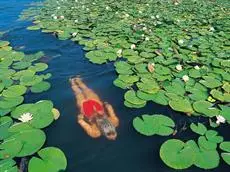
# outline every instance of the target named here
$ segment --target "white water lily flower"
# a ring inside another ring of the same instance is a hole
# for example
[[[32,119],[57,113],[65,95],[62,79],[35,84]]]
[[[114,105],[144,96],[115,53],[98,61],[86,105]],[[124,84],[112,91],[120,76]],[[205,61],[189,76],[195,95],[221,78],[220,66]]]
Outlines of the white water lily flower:
[[[215,31],[214,27],[210,27],[209,31],[213,31],[211,32]]]
[[[135,49],[136,47],[135,43],[134,45],[133,43],[131,46],[131,49]]]
[[[150,30],[149,28],[149,32],[152,32],[151,28]]]
[[[194,68],[197,70],[201,69],[200,68],[197,64]]]
[[[75,32],[71,34],[73,35],[72,36],[74,37],[78,34]]]
[[[118,58],[119,57],[123,56],[122,55],[122,51],[124,50],[120,49],[117,51]]]
[[[128,15],[126,12],[125,17],[129,17],[129,13]]]
[[[223,116],[219,115],[215,117],[217,118],[216,124],[225,123],[226,121],[226,120]]]
[[[161,17],[158,15],[156,15],[156,18],[159,19]]]
[[[57,16],[53,16],[53,19],[57,20]]]
[[[179,5],[179,3],[177,2],[175,2],[174,5]]]
[[[142,14],[142,11],[139,11],[140,14]]]
[[[149,41],[150,39],[151,38],[147,37],[146,36],[145,41]]]
[[[57,7],[58,11],[61,7]]]
[[[106,6],[106,10],[109,10],[110,9],[109,6]]]
[[[147,27],[143,27],[142,30],[145,31],[147,30]]]
[[[118,11],[116,11],[115,14],[118,14]]]
[[[178,64],[177,63],[176,68],[178,71],[182,71],[183,69],[182,65]]]
[[[149,6],[149,4],[146,4],[146,6]]]
[[[155,16],[151,16],[151,19],[155,19]]]
[[[182,39],[178,40],[179,45],[180,44],[183,44],[185,42],[183,41],[185,40]]]
[[[77,19],[73,22],[78,23],[78,20]]]
[[[89,11],[89,8],[86,8],[86,11]]]
[[[162,24],[162,22],[158,21],[157,20],[157,24]]]
[[[62,16],[60,16],[60,19],[64,19],[65,18],[62,14]]]
[[[184,75],[182,78],[184,82],[190,81],[189,80],[189,76],[188,75]]]
[[[145,35],[143,34],[140,36],[145,37]]]
[[[28,122],[33,119],[33,115],[30,113],[28,112],[23,114],[20,116],[21,117],[17,119],[23,122]]]

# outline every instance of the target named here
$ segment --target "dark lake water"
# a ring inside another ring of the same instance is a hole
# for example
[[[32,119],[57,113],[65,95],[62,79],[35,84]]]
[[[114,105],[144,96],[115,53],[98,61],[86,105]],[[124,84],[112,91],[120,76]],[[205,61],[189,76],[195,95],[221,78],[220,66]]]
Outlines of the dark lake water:
[[[42,51],[47,55],[43,59],[49,66],[47,72],[51,72],[54,76],[49,80],[52,84],[52,88],[47,92],[40,94],[31,94],[26,96],[26,102],[35,102],[42,99],[48,99],[52,100],[61,113],[61,118],[45,130],[47,137],[46,146],[55,146],[61,148],[66,154],[68,161],[68,165],[67,172],[88,172],[92,171],[101,172],[167,172],[176,171],[166,167],[160,159],[159,154],[159,150],[162,143],[169,138],[178,138],[184,140],[193,139],[197,139],[197,135],[193,134],[189,129],[184,131],[180,130],[184,126],[188,126],[191,121],[197,121],[200,119],[189,119],[182,114],[174,112],[167,107],[157,105],[150,102],[145,108],[138,110],[127,109],[123,104],[123,98],[124,90],[115,87],[112,82],[117,77],[112,63],[103,65],[96,65],[89,63],[84,56],[84,52],[80,46],[71,41],[61,41],[57,39],[51,34],[46,34],[39,31],[27,31],[26,28],[31,22],[17,21],[18,16],[23,9],[27,8],[31,0],[0,0],[0,31],[8,31],[4,34],[2,39],[10,41],[14,49],[28,53],[34,53],[38,51]],[[118,131],[118,139],[115,141],[109,141],[103,138],[97,139],[93,139],[86,135],[76,122],[76,117],[78,110],[75,105],[75,100],[69,85],[68,79],[76,75],[80,75],[89,87],[93,89],[104,101],[108,101],[114,108],[120,119],[120,125]],[[179,132],[176,136],[166,137],[155,136],[149,137],[142,136],[135,132],[132,126],[132,121],[134,117],[145,113],[149,114],[160,113],[167,115],[173,118],[177,125]],[[220,129],[220,133],[225,137],[225,140],[230,140],[229,126],[225,126]],[[221,161],[220,167],[211,171],[219,172],[230,171],[229,167]],[[183,171],[192,172],[198,172],[203,171],[195,167]]]

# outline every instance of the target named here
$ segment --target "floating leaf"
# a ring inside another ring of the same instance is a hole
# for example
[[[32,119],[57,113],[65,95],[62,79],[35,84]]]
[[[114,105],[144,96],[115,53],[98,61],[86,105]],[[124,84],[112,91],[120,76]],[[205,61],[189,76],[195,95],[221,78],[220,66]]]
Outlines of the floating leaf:
[[[200,150],[200,152],[196,154],[196,160],[194,164],[196,166],[203,169],[212,169],[218,167],[220,158],[219,159],[219,155],[217,151],[216,150],[208,151]]]
[[[214,108],[212,103],[205,101],[197,101],[193,103],[193,108],[194,108],[196,112],[203,114],[209,117],[213,117],[218,115],[219,114],[219,110],[216,108]]]
[[[41,159],[36,157],[32,157],[32,159],[30,160],[28,168],[30,172],[38,172],[42,171],[47,172],[54,172],[63,171],[65,170],[67,166],[67,162],[66,158],[64,154],[60,149],[53,147],[48,147],[39,151],[38,154],[41,158]]]
[[[6,116],[7,117],[0,117],[0,134],[1,132],[0,136],[0,140],[2,140],[8,137],[9,136],[8,129],[13,123],[13,121],[10,117]]]
[[[184,112],[188,114],[192,114],[194,112],[190,102],[186,99],[179,98],[177,99],[169,100],[169,104],[172,109],[176,111]]]
[[[18,172],[18,167],[17,169],[16,162],[14,160],[10,159],[3,159],[5,160],[1,160],[0,163],[0,171],[5,172]]]
[[[14,139],[10,139],[12,140],[7,140],[0,144],[0,159],[4,159],[13,158],[21,151],[23,144],[22,142]]]
[[[20,106],[19,106],[12,111],[11,114],[12,117],[17,119],[20,118],[23,114],[28,113],[32,114],[33,119],[30,122],[29,120],[29,124],[35,128],[44,128],[48,126],[52,123],[54,119],[52,111],[53,107],[53,105],[51,101],[50,101],[44,100],[46,101],[40,101],[34,104],[24,104]]]
[[[141,105],[146,103],[144,100],[140,99],[136,96],[136,92],[134,90],[130,90],[126,92],[124,96],[126,101],[131,103],[135,105]]]
[[[206,86],[207,87],[212,89],[218,87],[222,85],[222,83],[218,80],[212,77],[206,76],[203,77],[204,80],[200,80],[200,83]]]
[[[185,143],[179,140],[175,139],[170,139],[163,143],[160,149],[160,156],[164,163],[170,167],[176,169],[184,169],[188,168],[192,166],[196,159],[196,147],[195,149],[196,143],[192,140],[191,140]]]
[[[23,145],[21,151],[15,156],[18,157],[22,157],[31,155],[38,151],[43,145],[45,142],[46,137],[44,132],[42,130],[31,128],[33,127],[28,126],[28,124],[24,123],[19,123],[14,125],[9,128],[9,132],[12,133],[10,137],[3,141],[7,142],[10,140],[16,140],[22,143]]]
[[[206,138],[210,141],[215,143],[219,143],[223,142],[223,137],[222,136],[218,136],[218,132],[214,130],[208,130],[205,134]]]
[[[204,135],[206,133],[207,129],[202,123],[198,123],[196,126],[193,122],[190,126],[191,130],[196,133],[202,135]]]
[[[25,86],[19,85],[14,85],[9,87],[1,93],[3,94],[2,95],[6,97],[17,97],[22,95],[26,93],[27,88]]]
[[[18,96],[20,97],[3,97],[0,101],[0,108],[3,109],[9,109],[14,107],[22,103],[24,99],[22,96]]]
[[[46,91],[50,89],[51,85],[49,82],[41,81],[43,82],[38,83],[34,85],[30,88],[31,92],[36,93],[40,93]]]
[[[171,128],[175,127],[175,125],[174,121],[170,118],[166,116],[162,115],[142,115],[142,120],[140,117],[136,117],[133,121],[133,125],[136,130],[140,133],[147,136],[151,136],[155,134],[157,134],[163,136],[167,136],[173,133],[175,131]]]

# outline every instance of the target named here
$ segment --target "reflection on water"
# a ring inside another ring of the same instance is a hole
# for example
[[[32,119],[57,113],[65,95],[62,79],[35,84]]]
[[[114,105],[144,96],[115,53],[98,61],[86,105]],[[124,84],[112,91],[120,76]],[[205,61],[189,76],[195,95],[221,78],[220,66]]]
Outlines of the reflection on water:
[[[16,21],[20,11],[26,7],[30,0],[10,0],[8,1],[0,0],[0,31],[10,30],[3,38],[12,42],[12,46],[27,53],[33,53],[39,51],[44,51],[46,56],[41,60],[49,64],[48,72],[52,72],[53,76],[50,80],[52,87],[49,91],[41,94],[32,94],[26,96],[26,102],[34,102],[43,99],[51,99],[54,103],[61,113],[61,118],[48,128],[46,129],[47,139],[47,146],[56,146],[62,149],[65,153],[68,159],[68,172],[87,172],[91,171],[110,172],[155,172],[153,171],[167,172],[174,171],[165,166],[159,157],[159,149],[161,144],[170,137],[155,136],[151,137],[145,137],[136,133],[132,127],[132,120],[135,116],[146,113],[161,113],[169,116],[176,121],[179,132],[175,137],[187,140],[192,138],[197,139],[196,135],[187,130],[190,122],[185,123],[186,116],[171,111],[169,108],[150,103],[143,109],[139,110],[132,110],[124,107],[123,102],[123,97],[124,91],[111,84],[116,77],[113,64],[98,65],[90,64],[84,56],[84,52],[81,47],[70,41],[60,41],[50,34],[45,34],[38,31],[27,31],[28,22],[22,22]],[[89,87],[93,89],[103,100],[112,104],[120,120],[120,125],[118,131],[118,139],[113,142],[109,141],[104,138],[97,139],[93,139],[86,135],[84,131],[76,124],[76,116],[79,112],[75,105],[75,100],[69,84],[68,79],[79,74]],[[217,169],[212,171],[223,171],[229,167],[221,163],[222,169]],[[194,172],[203,171],[197,168],[193,168],[185,171]],[[230,141],[230,135],[225,133],[225,139]],[[223,129],[227,130],[227,126]],[[224,134],[223,130],[220,134]]]

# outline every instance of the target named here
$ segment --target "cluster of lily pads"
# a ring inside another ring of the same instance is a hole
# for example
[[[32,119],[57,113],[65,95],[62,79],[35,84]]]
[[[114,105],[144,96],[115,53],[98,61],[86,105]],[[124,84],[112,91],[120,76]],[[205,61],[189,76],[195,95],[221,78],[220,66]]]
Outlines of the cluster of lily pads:
[[[201,123],[195,124],[191,122],[190,128],[193,132],[200,135],[196,144],[195,140],[191,140],[184,142],[180,140],[176,139],[169,139],[163,143],[160,149],[160,156],[164,163],[168,166],[175,169],[185,169],[190,167],[193,165],[200,168],[205,169],[212,169],[218,167],[220,162],[220,158],[217,147],[219,143],[219,148],[225,152],[221,154],[222,159],[230,166],[230,141],[224,141],[223,137],[218,135],[218,132],[214,130],[209,130]],[[136,117],[133,121],[133,125],[137,132],[143,135],[148,136],[158,135],[161,136],[168,136],[176,134],[175,125],[174,121],[170,118],[166,116],[160,114],[156,114],[152,115],[145,114],[140,117]]]
[[[116,86],[128,90],[125,95],[124,105],[131,108],[143,108],[149,100],[162,105],[169,105],[173,110],[196,116],[202,115],[209,118],[218,117],[224,117],[224,121],[230,122],[230,118],[229,113],[224,112],[229,111],[230,95],[230,63],[229,59],[230,53],[230,40],[229,34],[230,22],[228,17],[230,13],[228,7],[216,2],[205,0],[198,1],[194,0],[172,1],[161,1],[157,0],[136,2],[130,1],[120,1],[116,2],[99,0],[92,2],[88,0],[47,0],[42,8],[37,8],[34,18],[34,25],[27,28],[31,30],[35,30],[42,29],[42,32],[48,32],[55,33],[60,40],[70,39],[84,45],[84,50],[87,50],[86,57],[93,63],[100,64],[112,61],[119,60],[114,64],[119,77],[113,82]],[[34,10],[27,10],[27,15],[34,15]]]
[[[83,45],[86,52],[86,56],[92,63],[99,64],[115,61],[114,65],[118,76],[114,83],[118,87],[127,90],[124,96],[124,105],[131,108],[143,108],[148,102],[152,102],[170,107],[174,110],[190,115],[207,117],[210,121],[210,125],[217,127],[221,123],[230,122],[230,109],[229,105],[230,101],[230,44],[230,15],[229,2],[206,0],[181,0],[177,1],[171,0],[144,0],[140,1],[122,0],[118,1],[106,0],[97,0],[93,1],[87,0],[47,0],[42,7],[27,10],[25,14],[29,17],[33,16],[33,21],[34,25],[27,28],[30,30],[41,30],[45,33],[53,33],[61,40],[71,39],[79,44]],[[144,123],[138,118],[134,120],[134,126],[138,132],[147,135],[167,135],[173,132],[174,123],[170,120],[164,117],[160,116],[153,117],[143,116]],[[203,168],[211,168],[204,165],[197,164],[193,161],[189,161],[189,165],[195,164],[197,166]],[[160,123],[153,128],[149,124],[157,120]],[[180,141],[179,145],[184,145]],[[170,167],[178,168],[172,165]],[[162,125],[159,121],[163,121]]]
[[[225,152],[220,155],[226,163],[230,165],[230,141],[222,141],[225,139],[221,136],[219,136],[217,131],[213,130],[208,130],[203,124],[199,123],[196,126],[193,122],[190,126],[192,131],[200,135],[196,144],[195,140],[191,140],[184,142],[180,140],[176,139],[170,139],[163,143],[160,149],[160,156],[164,163],[170,167],[176,169],[185,169],[190,167],[193,165],[200,168],[205,169],[212,169],[217,168],[220,162],[220,158],[219,154],[217,150],[219,143],[219,148]]]
[[[50,82],[44,81],[51,77],[51,73],[43,73],[43,71],[47,69],[48,65],[37,61],[44,55],[42,52],[27,55],[22,52],[14,51],[7,41],[0,41],[0,134],[0,171],[9,172],[7,171],[17,172],[19,167],[16,165],[16,161],[26,157],[30,159],[29,164],[29,172],[43,171],[46,172],[50,171],[57,172],[66,168],[67,162],[64,153],[57,148],[49,147],[41,149],[44,145],[46,140],[46,135],[42,129],[50,125],[60,115],[58,110],[53,107],[53,103],[48,100],[42,100],[36,103],[22,104],[24,100],[24,96],[27,92],[38,93],[48,90],[50,87]],[[37,153],[42,159],[37,158],[36,154]],[[25,164],[21,165],[25,167]]]

